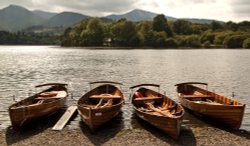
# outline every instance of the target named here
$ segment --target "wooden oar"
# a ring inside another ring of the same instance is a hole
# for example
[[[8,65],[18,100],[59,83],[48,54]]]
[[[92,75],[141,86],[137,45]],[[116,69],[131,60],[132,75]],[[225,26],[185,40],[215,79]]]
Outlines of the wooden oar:
[[[59,97],[53,96],[55,97],[38,97],[33,99],[37,100],[41,100],[54,99],[61,99],[63,97]]]
[[[111,106],[113,104],[113,100],[111,99],[108,100],[106,104],[105,102],[105,104],[101,106],[101,105],[103,102],[104,98],[101,98],[101,100],[99,102],[94,108],[99,108],[100,106],[100,108],[108,106]]]
[[[110,99],[106,102],[108,103],[106,103],[102,106],[101,107],[111,106],[113,104],[113,100],[111,99]]]
[[[152,102],[147,102],[144,104],[146,104],[148,108],[164,116],[170,117],[174,116],[172,114],[168,112],[169,113],[164,112],[157,108],[155,108]]]
[[[137,98],[137,100],[141,100],[139,99],[145,100],[145,101],[142,102],[149,108],[147,109],[149,109],[154,111],[164,116],[170,117],[174,116],[172,114],[164,112],[161,110],[155,107],[154,107],[153,103],[155,102],[153,101],[152,100],[154,99],[154,98],[146,97],[148,98],[143,97],[143,96],[140,92],[136,92],[134,93]],[[156,96],[155,99],[159,99],[157,97]],[[148,100],[146,101],[147,100],[145,99],[150,99],[151,101]]]
[[[101,98],[98,103],[94,108],[96,108],[100,107],[104,99],[105,98]]]

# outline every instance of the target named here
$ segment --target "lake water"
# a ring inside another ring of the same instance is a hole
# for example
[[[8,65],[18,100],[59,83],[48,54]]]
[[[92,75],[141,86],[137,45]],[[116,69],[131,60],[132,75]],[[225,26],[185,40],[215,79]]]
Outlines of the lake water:
[[[128,100],[130,92],[129,87],[136,84],[147,83],[155,83],[161,85],[161,92],[166,91],[166,95],[177,101],[175,84],[183,82],[192,81],[207,82],[209,85],[209,90],[213,90],[225,96],[231,96],[233,91],[236,99],[246,104],[246,108],[244,118],[241,128],[250,131],[250,50],[239,50],[217,49],[208,50],[204,49],[198,50],[173,50],[169,49],[159,50],[149,49],[145,50],[139,49],[133,49],[129,50],[125,49],[92,49],[70,48],[63,48],[52,46],[0,46],[0,117],[1,121],[0,126],[3,128],[10,123],[8,117],[7,108],[12,102],[13,95],[20,99],[35,91],[34,86],[40,84],[51,82],[64,82],[69,84],[69,90],[72,98],[68,104],[74,104],[77,99],[84,93],[89,90],[88,82],[102,80],[118,81],[123,83],[122,89],[126,98],[126,103],[123,108],[122,116],[125,127],[133,127],[131,120],[133,117],[131,106]],[[193,123],[187,116],[186,120]]]

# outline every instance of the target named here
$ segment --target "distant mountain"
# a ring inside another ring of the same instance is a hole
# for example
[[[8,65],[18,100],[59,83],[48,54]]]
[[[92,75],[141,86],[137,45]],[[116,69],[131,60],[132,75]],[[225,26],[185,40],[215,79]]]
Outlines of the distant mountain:
[[[58,14],[39,10],[31,11],[27,10],[27,9],[20,6],[12,5],[9,6],[0,10],[0,30],[13,31],[17,31],[26,29],[34,26],[55,27],[67,27],[81,21],[83,19],[89,18],[89,16],[86,16],[78,13],[68,12],[63,12]]]
[[[68,12],[63,12],[61,13],[56,15],[51,18],[43,24],[44,26],[51,27],[59,27],[59,26],[63,27],[67,27],[72,25],[76,23],[81,21],[81,20],[89,18],[89,16],[83,15],[78,13]]]
[[[157,14],[150,12],[145,11],[137,9],[134,10],[124,14],[118,15],[113,14],[113,15],[106,16],[105,18],[111,19],[116,21],[120,19],[125,18],[128,20],[133,21],[149,20],[152,20]]]
[[[189,22],[195,23],[208,24],[209,24],[214,21],[220,22],[221,23],[225,23],[223,21],[219,21],[210,19],[204,19],[190,18],[181,18],[184,20],[191,21]]]
[[[149,20],[153,20],[153,19],[157,14],[158,16],[158,14],[147,11],[142,10],[138,9],[134,9],[136,10],[133,10],[127,13],[119,15],[111,15],[104,17],[110,19],[111,19],[116,21],[122,18],[126,18],[127,20],[134,21],[140,21]],[[173,17],[167,17],[169,16],[165,17],[169,20],[175,20],[175,18]]]
[[[26,28],[30,26],[37,25],[43,22],[44,20],[43,18],[36,15],[30,11],[22,7],[14,5],[10,5],[10,6],[0,10],[0,28],[3,30],[11,31],[15,31],[20,30]]]
[[[58,13],[47,12],[39,10],[34,10],[33,13],[36,14],[36,15],[41,17],[45,19],[49,19],[58,14]]]
[[[26,29],[32,27],[37,26],[46,28],[47,27],[68,27],[82,20],[91,17],[77,13],[71,12],[63,12],[58,14],[39,10],[31,11],[27,9],[20,6],[12,5],[9,6],[5,8],[1,9],[0,10],[0,30],[13,31],[17,31]],[[143,10],[137,9],[134,10],[124,14],[118,15],[111,15],[104,17],[100,18],[106,21],[111,21],[111,20],[115,21],[124,18],[131,21],[141,21],[150,20],[152,21],[154,17],[158,14]],[[182,18],[184,19],[191,22],[198,23],[210,23],[215,20],[203,19],[198,19]],[[175,21],[177,18],[166,16],[166,18],[170,21]],[[223,21],[218,21],[221,22]]]
[[[134,10],[124,14],[118,15],[109,15],[104,18],[106,18],[111,19],[115,21],[116,21],[122,18],[126,18],[128,20],[133,21],[137,21],[150,20],[152,21],[155,16],[159,14],[155,13],[153,13],[148,11],[137,9]],[[188,18],[180,18],[188,21],[189,21],[193,23],[204,23],[202,24],[206,23],[208,24],[215,20],[208,19],[204,19]],[[164,16],[166,17],[168,21],[174,21],[178,19],[178,18],[168,16]],[[222,23],[224,23],[221,21],[217,21]]]

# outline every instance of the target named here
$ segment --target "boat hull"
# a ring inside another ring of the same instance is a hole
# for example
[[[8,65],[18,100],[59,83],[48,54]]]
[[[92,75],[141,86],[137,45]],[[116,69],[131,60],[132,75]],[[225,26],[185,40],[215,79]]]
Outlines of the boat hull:
[[[22,107],[15,109],[9,109],[9,114],[13,129],[15,130],[19,130],[23,125],[26,125],[31,122],[35,120],[52,114],[56,112],[62,107],[63,107],[66,101],[66,98],[63,99],[52,103],[37,105],[26,107]]]
[[[135,108],[134,109],[135,111],[137,116],[146,121],[152,125],[156,127],[162,131],[167,134],[174,139],[178,139],[178,138],[180,134],[180,129],[182,121],[183,120],[182,117],[176,118],[172,118],[160,116],[153,115],[143,112],[140,111]]]
[[[8,111],[12,126],[14,130],[19,130],[25,125],[26,125],[35,120],[43,117],[48,116],[56,112],[62,107],[63,107],[66,101],[68,94],[66,86],[66,84],[55,83],[51,84],[47,84],[41,85],[39,86],[55,85],[43,91],[32,96],[28,97],[9,106]],[[61,91],[65,94],[55,99],[48,97],[40,97],[42,94],[50,92],[58,92],[56,91]],[[37,97],[42,98],[46,98],[42,100],[41,100]],[[38,102],[41,101],[43,102]]]
[[[135,91],[132,97],[132,102],[134,110],[137,116],[142,119],[159,129],[170,136],[171,137],[176,140],[179,138],[181,126],[184,114],[185,113],[183,107],[170,98],[153,90],[147,88],[141,87],[138,85],[133,87],[140,87],[139,89]],[[153,108],[146,107],[147,103],[148,103],[152,104]],[[142,95],[142,97],[138,97],[138,95]]]
[[[203,103],[197,103],[190,101],[187,100],[180,97],[180,103],[186,108],[203,116],[205,116],[209,118],[214,119],[224,124],[228,127],[230,127],[234,129],[238,129],[240,128],[244,112],[245,106],[246,105],[241,106],[225,105],[215,105]]]
[[[124,102],[124,97],[120,89],[111,83],[115,83],[113,82],[107,81],[109,82],[104,81],[106,82],[98,82],[96,83],[101,83],[102,85],[96,87],[85,94],[79,99],[77,104],[78,110],[79,115],[80,115],[83,122],[93,131],[105,123],[109,121],[113,118],[120,113],[122,106]],[[106,102],[110,99],[107,98],[112,98],[112,104],[110,105],[105,106],[100,104],[101,99],[102,100],[107,100],[102,102]],[[108,97],[104,96],[108,95]]]
[[[176,85],[177,87],[178,96],[180,100],[180,103],[186,108],[190,110],[203,116],[205,116],[225,125],[225,126],[229,127],[233,129],[239,129],[244,115],[245,105],[236,100],[235,99],[226,97],[202,88],[197,86],[192,85],[195,84],[199,84],[206,85],[207,87],[207,83],[191,82],[187,83],[181,83]]]
[[[89,128],[94,131],[95,130],[99,127],[113,118],[118,115],[122,106],[122,103],[119,104],[111,107],[108,107],[100,109],[95,109],[87,108],[79,106],[78,107],[78,112],[82,119],[85,124],[88,125]]]

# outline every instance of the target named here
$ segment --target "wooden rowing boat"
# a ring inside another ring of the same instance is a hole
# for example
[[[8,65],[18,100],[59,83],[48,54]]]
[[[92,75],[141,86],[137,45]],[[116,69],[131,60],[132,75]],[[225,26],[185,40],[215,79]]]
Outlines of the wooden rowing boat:
[[[124,102],[124,97],[120,89],[117,85],[123,85],[120,83],[108,81],[97,81],[99,82],[94,82],[88,83],[91,85],[90,86],[94,84],[98,84],[100,85],[96,87],[85,94],[79,99],[77,104],[78,108],[78,112],[80,115],[84,123],[89,126],[90,129],[94,131],[95,130],[104,123],[105,123],[114,117],[120,112],[122,105]]]
[[[213,92],[207,90],[194,85],[195,84],[202,85],[206,85],[207,87],[207,83],[193,82],[189,82],[185,83],[181,83],[176,85],[177,87],[178,96],[182,105],[186,108],[199,114],[216,120],[221,123],[225,124],[225,125],[234,129],[239,129],[243,118],[244,113],[245,105],[234,99],[223,96]]]
[[[160,88],[160,86],[155,84],[141,84],[131,87],[130,88],[134,94],[130,97],[132,97],[132,101],[133,107],[137,115],[142,119],[148,122],[161,130],[166,133],[171,137],[174,139],[178,139],[178,138],[180,134],[180,129],[182,121],[184,115],[184,111],[183,107],[179,104],[178,104],[170,98],[153,90],[144,87],[147,86],[156,87]],[[134,92],[133,92],[133,88],[139,88]]]
[[[47,84],[44,84],[36,86],[36,88],[46,86],[50,86],[49,88],[31,96],[24,99],[20,101],[16,102],[9,106],[8,110],[12,126],[14,130],[20,130],[21,127],[39,118],[50,115],[56,112],[60,107],[64,106],[65,102],[66,102],[66,98],[68,95],[66,84],[56,83],[51,83]]]

